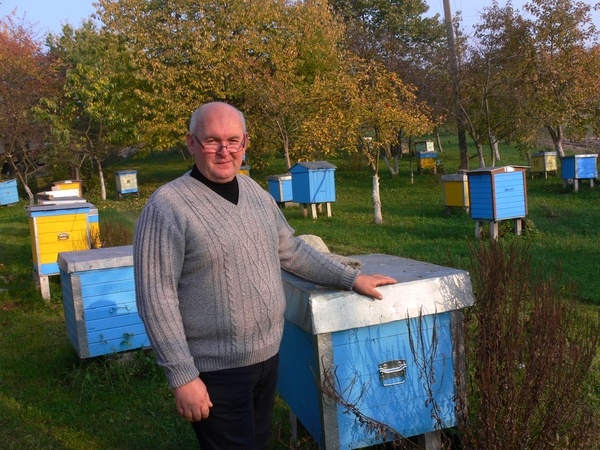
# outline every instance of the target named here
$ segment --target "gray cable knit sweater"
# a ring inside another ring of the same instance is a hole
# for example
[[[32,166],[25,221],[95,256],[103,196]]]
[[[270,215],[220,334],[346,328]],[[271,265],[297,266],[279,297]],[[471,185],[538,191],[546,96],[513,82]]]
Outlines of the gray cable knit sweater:
[[[282,269],[320,285],[350,290],[359,272],[332,260],[296,237],[270,194],[247,176],[238,176],[239,200],[236,206],[187,174],[159,188],[151,197],[136,224],[134,242],[134,265],[137,306],[159,364],[163,367],[172,387],[178,387],[193,381],[200,372],[245,366],[264,361],[277,353],[282,335],[285,300],[281,278]]]

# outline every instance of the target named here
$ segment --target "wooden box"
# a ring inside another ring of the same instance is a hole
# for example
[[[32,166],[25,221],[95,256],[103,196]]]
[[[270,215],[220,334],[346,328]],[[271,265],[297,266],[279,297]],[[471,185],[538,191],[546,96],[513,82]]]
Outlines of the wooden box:
[[[29,218],[30,232],[32,247],[32,253],[34,269],[40,276],[55,275],[60,273],[57,262],[59,252],[90,250],[89,213],[93,205],[87,202],[79,203],[65,203],[49,205],[34,205],[25,207]]]
[[[417,153],[426,152],[434,152],[434,145],[433,141],[429,140],[425,141],[423,141],[415,142],[415,149]]]
[[[121,171],[115,171],[116,188],[118,196],[122,196],[122,194],[138,193],[137,174],[137,170],[123,170]]]
[[[335,166],[325,161],[319,161],[315,162],[302,162],[298,163],[291,168],[293,198],[295,203],[308,204],[334,202],[336,198],[334,176]]]
[[[144,326],[137,312],[133,271],[133,261],[132,246],[123,246],[75,252],[64,252],[59,254],[58,264],[60,268],[64,310],[68,337],[80,357],[85,358],[115,353],[148,346],[149,343]]]
[[[456,426],[455,399],[464,393],[455,386],[462,386],[463,369],[458,338],[462,336],[462,309],[473,304],[473,295],[468,272],[386,255],[365,255],[356,257],[363,263],[363,273],[380,273],[396,278],[398,284],[378,287],[385,298],[380,302],[349,291],[342,291],[316,286],[284,272],[283,280],[286,297],[285,327],[280,354],[280,371],[278,390],[295,415],[323,449],[353,449],[374,445],[383,442],[367,431],[356,417],[321,391],[318,386],[331,380],[339,394],[350,404],[355,404],[362,414],[388,425],[407,437],[429,434],[439,429],[437,419],[442,428]],[[433,395],[429,397],[420,376],[428,373],[431,377]],[[434,362],[422,368],[417,361],[423,356]],[[411,347],[411,339],[418,344],[414,351]]]
[[[19,202],[19,199],[16,179],[12,179],[4,182],[0,182],[0,205],[7,205],[17,203]]]
[[[54,182],[52,190],[76,190],[77,192],[76,197],[82,197],[82,181],[78,180],[65,180],[63,181]]]
[[[525,167],[506,166],[475,169],[467,172],[469,194],[470,214],[472,219],[484,221],[498,221],[525,217],[528,211]]]
[[[562,179],[594,179],[598,178],[597,161],[597,154],[581,154],[579,155],[566,156],[561,159],[561,175]]]
[[[534,153],[529,156],[529,170],[531,174],[538,173],[543,173],[546,178],[549,171],[550,172],[557,171],[557,152],[540,152],[538,153]]]
[[[291,174],[280,174],[276,175],[272,175],[266,177],[268,185],[269,191],[276,201],[276,202],[280,203],[289,202],[293,201],[292,178]]]
[[[435,172],[437,171],[437,152],[416,152],[417,163],[417,167],[420,174],[424,169],[429,169]]]
[[[239,174],[247,176],[250,176],[250,166],[248,165],[242,165],[238,171],[238,175]]]
[[[447,207],[458,207],[469,208],[469,190],[468,186],[467,175],[463,173],[459,173],[457,174],[447,174],[441,176],[444,201],[444,205]]]

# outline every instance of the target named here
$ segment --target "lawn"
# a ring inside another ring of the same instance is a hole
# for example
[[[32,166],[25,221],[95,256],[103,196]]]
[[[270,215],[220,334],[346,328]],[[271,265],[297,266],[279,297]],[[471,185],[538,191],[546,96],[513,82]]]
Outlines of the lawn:
[[[195,448],[195,439],[188,424],[178,418],[165,378],[148,352],[134,351],[128,361],[105,356],[81,361],[67,339],[58,277],[51,277],[51,301],[43,301],[33,285],[31,269],[31,246],[27,216],[22,208],[28,203],[22,199],[19,204],[0,207],[0,387],[0,449],[170,449]],[[371,172],[350,159],[338,157],[328,160],[337,166],[335,173],[336,201],[332,204],[333,217],[306,218],[297,206],[282,209],[297,234],[314,234],[322,237],[332,251],[344,255],[382,253],[468,269],[470,247],[476,243],[474,222],[463,209],[447,210],[443,204],[440,173],[417,174],[413,159],[414,178],[411,183],[411,160],[407,157],[401,159],[399,176],[392,177],[383,165],[380,174],[384,224],[374,225],[371,191],[372,183]],[[513,236],[510,226],[502,226],[500,239],[506,241],[520,240],[529,244],[534,265],[544,273],[554,274],[560,264],[564,278],[576,283],[579,304],[592,315],[600,310],[600,190],[583,183],[578,193],[563,188],[560,176],[527,178],[529,211],[523,236]],[[193,162],[178,153],[152,155],[144,159],[122,159],[109,161],[106,168],[108,200],[100,200],[95,186],[93,191],[84,190],[84,197],[98,208],[101,223],[117,222],[131,228],[149,195],[158,187],[188,170]],[[140,195],[126,195],[119,199],[116,195],[112,170],[136,169]],[[289,427],[286,404],[278,400],[271,448],[289,448]],[[250,150],[250,175],[267,189],[266,176],[286,172],[282,158],[276,158],[260,170],[252,168],[252,154]],[[455,143],[450,141],[441,156],[440,172],[454,173],[459,165]],[[527,159],[512,146],[501,146],[503,159],[499,165],[527,165]],[[600,406],[600,369],[590,372],[590,396]]]

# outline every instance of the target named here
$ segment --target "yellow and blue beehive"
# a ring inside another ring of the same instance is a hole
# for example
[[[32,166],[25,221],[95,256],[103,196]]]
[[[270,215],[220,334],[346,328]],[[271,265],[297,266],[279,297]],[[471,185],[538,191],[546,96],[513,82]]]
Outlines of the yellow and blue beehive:
[[[34,271],[40,276],[56,275],[60,273],[57,262],[59,252],[90,250],[90,210],[95,207],[88,202],[83,203],[64,203],[49,205],[31,205],[25,207],[29,220],[33,262]]]

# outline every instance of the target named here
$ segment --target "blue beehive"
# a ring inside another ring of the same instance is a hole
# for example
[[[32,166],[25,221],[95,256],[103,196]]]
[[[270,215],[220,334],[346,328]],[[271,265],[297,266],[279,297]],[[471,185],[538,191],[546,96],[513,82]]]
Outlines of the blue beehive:
[[[597,161],[597,154],[586,154],[584,155],[574,155],[561,158],[561,177],[563,180],[563,187],[567,187],[569,180],[572,180],[574,187],[574,191],[577,192],[579,187],[578,181],[581,179],[588,179],[592,188],[594,185],[594,180],[598,178]]]
[[[290,202],[293,201],[292,178],[291,174],[278,174],[266,177],[268,184],[269,191],[274,198],[278,203]]]
[[[123,170],[121,171],[115,171],[116,191],[120,198],[124,194],[135,193],[139,195],[137,179],[137,170]]]
[[[306,204],[323,203],[334,202],[336,198],[335,191],[334,172],[337,167],[325,161],[318,161],[316,162],[301,162],[296,164],[289,170],[292,175],[292,181],[293,201],[297,203]]]
[[[133,257],[132,246],[122,246],[74,252],[64,252],[59,254],[58,264],[60,268],[64,310],[68,337],[80,357],[85,358],[125,351],[150,345],[145,328],[137,312],[133,271]]]
[[[455,402],[465,394],[457,387],[465,372],[459,343],[461,332],[460,310],[473,304],[473,295],[468,272],[386,255],[364,255],[355,258],[361,260],[363,273],[381,273],[395,278],[399,283],[380,287],[385,300],[378,302],[351,291],[342,291],[316,286],[284,272],[282,277],[286,296],[285,328],[280,353],[280,371],[277,389],[292,411],[322,449],[351,449],[381,444],[381,438],[369,433],[355,416],[329,398],[320,388],[330,380],[347,403],[355,404],[362,414],[388,425],[406,437],[418,436],[456,425]],[[425,373],[436,374],[428,395],[421,376]],[[434,362],[424,369],[415,361],[426,359]],[[411,337],[427,354],[423,355],[419,349],[411,350]],[[433,351],[434,334],[437,338],[437,349]]]
[[[5,182],[0,182],[0,205],[7,205],[17,203],[19,202],[18,192],[17,187],[17,183],[16,178]]]
[[[477,220],[494,222],[509,219],[526,217],[528,209],[525,168],[511,166],[474,169],[467,173],[469,194],[470,214],[472,219]]]
[[[596,154],[586,154],[584,155],[574,155],[561,158],[561,175],[562,179],[594,179],[598,178],[598,171],[596,166],[597,156]]]

